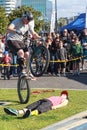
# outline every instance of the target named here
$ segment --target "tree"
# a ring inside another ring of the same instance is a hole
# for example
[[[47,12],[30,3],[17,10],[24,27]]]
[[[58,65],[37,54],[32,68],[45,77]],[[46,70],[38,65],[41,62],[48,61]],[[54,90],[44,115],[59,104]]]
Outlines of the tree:
[[[60,18],[58,21],[58,26],[59,28],[67,24],[67,20],[64,18]]]
[[[0,6],[0,33],[5,34],[7,29],[8,23],[8,18],[6,17],[6,13],[4,8]]]

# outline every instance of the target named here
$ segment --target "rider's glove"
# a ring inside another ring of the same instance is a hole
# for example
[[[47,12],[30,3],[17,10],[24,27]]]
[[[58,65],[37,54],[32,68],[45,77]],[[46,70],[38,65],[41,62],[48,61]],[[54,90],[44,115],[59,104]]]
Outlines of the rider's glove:
[[[22,34],[21,30],[16,30],[16,33],[20,35],[22,35]]]

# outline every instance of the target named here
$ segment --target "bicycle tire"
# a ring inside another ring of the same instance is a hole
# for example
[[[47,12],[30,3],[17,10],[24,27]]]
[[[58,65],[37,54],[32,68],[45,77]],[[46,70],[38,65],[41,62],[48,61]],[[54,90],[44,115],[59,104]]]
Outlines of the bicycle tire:
[[[44,46],[43,45],[39,45],[36,49],[34,53],[31,54],[29,60],[29,64],[30,70],[33,75],[37,77],[40,76],[42,76],[46,71],[48,67],[50,58],[49,50]]]
[[[17,85],[17,90],[19,99],[21,104],[27,103],[29,101],[30,97],[30,89],[28,81],[26,76],[23,76],[19,77]]]

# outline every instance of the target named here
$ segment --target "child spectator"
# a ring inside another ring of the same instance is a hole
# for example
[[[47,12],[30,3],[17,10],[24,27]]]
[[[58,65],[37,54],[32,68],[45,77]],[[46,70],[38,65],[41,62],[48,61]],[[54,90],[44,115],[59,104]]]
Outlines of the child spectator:
[[[80,42],[77,36],[74,38],[74,42],[73,42],[70,50],[70,54],[72,58],[73,58],[77,60],[73,60],[73,75],[79,75],[80,73],[80,63],[79,65],[80,62],[80,58],[83,54],[83,50]],[[77,59],[78,57],[79,59]]]
[[[65,60],[67,60],[67,52],[65,48],[63,46],[63,41],[60,41],[59,44],[59,48],[57,50],[56,55],[56,59],[60,61],[61,62],[57,62],[58,72],[59,73],[56,75],[60,76],[61,72],[63,76],[66,76],[65,72],[66,68],[66,64]],[[62,63],[62,61],[63,61],[63,62]]]
[[[9,80],[10,78],[9,72],[10,70],[11,60],[12,60],[8,53],[8,51],[5,51],[4,53],[4,57],[2,58],[2,62],[4,65],[4,79],[6,79],[6,76]]]

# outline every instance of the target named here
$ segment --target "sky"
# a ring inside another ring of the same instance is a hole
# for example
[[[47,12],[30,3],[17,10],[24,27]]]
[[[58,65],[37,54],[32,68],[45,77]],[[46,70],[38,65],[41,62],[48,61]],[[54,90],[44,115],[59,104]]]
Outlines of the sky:
[[[57,16],[58,18],[63,17],[71,17],[76,15],[76,16],[82,13],[85,13],[86,11],[87,4],[87,0],[56,0],[57,2]]]

